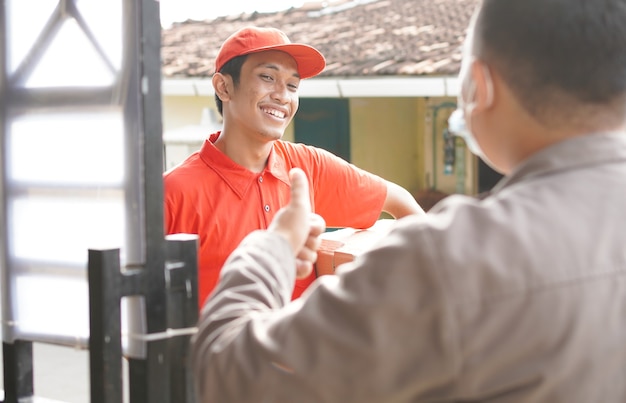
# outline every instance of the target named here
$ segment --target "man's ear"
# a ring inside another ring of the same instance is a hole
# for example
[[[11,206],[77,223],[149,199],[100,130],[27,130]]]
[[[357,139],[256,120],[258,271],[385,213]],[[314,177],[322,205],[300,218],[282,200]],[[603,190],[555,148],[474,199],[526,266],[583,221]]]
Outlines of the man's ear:
[[[212,79],[212,83],[215,93],[223,103],[229,100],[233,90],[233,84],[232,77],[218,72],[213,75]]]
[[[472,64],[471,69],[471,75],[476,87],[475,99],[476,109],[481,110],[488,109],[494,105],[495,97],[494,82],[490,68],[483,62],[479,60],[475,60]]]

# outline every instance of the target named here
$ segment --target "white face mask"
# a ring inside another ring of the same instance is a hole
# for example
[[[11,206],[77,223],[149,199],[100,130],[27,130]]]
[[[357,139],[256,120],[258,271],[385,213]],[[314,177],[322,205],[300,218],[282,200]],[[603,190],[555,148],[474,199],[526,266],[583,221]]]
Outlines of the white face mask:
[[[448,127],[451,133],[460,137],[464,140],[469,150],[475,155],[482,159],[486,158],[472,131],[471,124],[471,117],[476,105],[475,101],[476,87],[475,83],[472,81],[468,83],[469,88],[468,93],[468,102],[463,100],[462,94],[459,95],[457,103],[458,107],[450,116],[448,120]],[[493,84],[489,70],[483,66],[487,89],[487,104],[493,103]],[[460,77],[462,82],[466,80],[470,80],[468,69],[473,59],[469,58],[465,65],[461,69]]]
[[[450,116],[448,120],[448,127],[450,132],[454,135],[461,137],[465,142],[469,150],[475,155],[483,159],[483,154],[481,149],[473,134],[468,130],[464,116],[463,108],[457,108]]]

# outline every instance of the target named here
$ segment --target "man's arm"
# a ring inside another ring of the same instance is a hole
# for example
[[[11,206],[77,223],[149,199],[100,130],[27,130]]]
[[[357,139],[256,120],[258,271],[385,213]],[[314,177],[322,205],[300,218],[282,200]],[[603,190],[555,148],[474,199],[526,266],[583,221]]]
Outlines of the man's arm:
[[[395,218],[401,218],[413,214],[425,214],[424,210],[420,206],[412,195],[404,188],[390,181],[386,181],[387,185],[387,194],[382,210]]]
[[[266,231],[254,231],[245,238],[224,264],[218,285],[201,311],[197,334],[193,338],[191,360],[196,379],[196,388],[200,402],[242,402],[263,401],[262,395],[277,397],[273,392],[264,392],[284,372],[289,373],[292,369],[280,358],[280,354],[272,354],[273,340],[267,335],[263,336],[267,329],[264,317],[279,316],[274,315],[289,302],[296,278],[303,278],[309,275],[316,259],[320,241],[319,236],[325,229],[323,218],[311,213],[308,184],[305,174],[300,168],[290,171],[291,187],[291,198],[288,207],[279,211]],[[244,356],[242,357],[239,347],[243,347]]]
[[[421,258],[420,253],[436,250],[415,231],[391,233],[384,245],[370,252],[350,270],[351,264],[343,265],[344,271],[337,276],[323,276],[300,300],[288,302],[295,279],[296,251],[301,244],[315,247],[307,213],[284,214],[280,210],[268,231],[257,231],[249,235],[229,258],[221,272],[220,282],[202,311],[197,333],[193,339],[191,356],[199,402],[235,402],[290,401],[307,402],[330,401],[403,401],[409,396],[427,395],[454,377],[455,338],[449,327],[448,309],[442,307],[440,270],[420,270],[415,265]],[[402,226],[409,231],[414,221],[408,221]],[[309,252],[297,256],[306,261]]]
[[[269,336],[264,317],[280,318],[280,311],[289,301],[296,277],[303,278],[309,275],[316,259],[320,241],[319,236],[325,229],[323,218],[311,213],[308,184],[304,171],[295,169],[290,172],[291,186],[291,196],[289,206],[278,211],[267,231],[256,231],[248,235],[226,261],[221,273],[218,285],[202,310],[197,333],[193,338],[191,360],[196,379],[196,389],[201,402],[243,402],[264,400],[263,396],[272,396],[272,402],[279,396],[272,391],[272,383],[283,375],[293,371],[280,355],[272,353],[273,341]],[[239,347],[243,347],[245,354],[242,358]]]

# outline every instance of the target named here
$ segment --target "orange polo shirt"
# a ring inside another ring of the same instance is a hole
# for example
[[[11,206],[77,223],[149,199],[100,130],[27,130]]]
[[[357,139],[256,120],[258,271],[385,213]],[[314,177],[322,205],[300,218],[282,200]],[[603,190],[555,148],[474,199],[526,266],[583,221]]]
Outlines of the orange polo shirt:
[[[266,168],[262,173],[254,173],[238,165],[213,145],[221,133],[217,132],[205,141],[201,149],[191,155],[178,166],[164,174],[165,203],[164,207],[166,234],[184,233],[199,234],[198,279],[199,303],[201,307],[219,279],[219,272],[225,261],[246,235],[255,230],[267,228],[275,213],[290,200],[290,190],[288,172],[293,167],[301,167],[308,176],[313,211],[322,216],[329,227],[342,227],[365,228],[373,225],[380,215],[386,195],[386,185],[382,178],[367,172],[324,150],[305,145],[282,141],[276,141],[270,154]],[[297,281],[292,298],[297,298],[315,278],[314,272],[309,278]]]

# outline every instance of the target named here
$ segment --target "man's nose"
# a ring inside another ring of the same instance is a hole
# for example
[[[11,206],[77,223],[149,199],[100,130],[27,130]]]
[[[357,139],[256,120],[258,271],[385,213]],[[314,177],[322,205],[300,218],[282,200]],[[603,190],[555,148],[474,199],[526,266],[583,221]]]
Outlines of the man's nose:
[[[277,101],[283,103],[287,103],[289,100],[291,95],[288,89],[288,87],[286,83],[282,82],[276,82],[276,83],[273,88],[273,90],[272,97]]]

